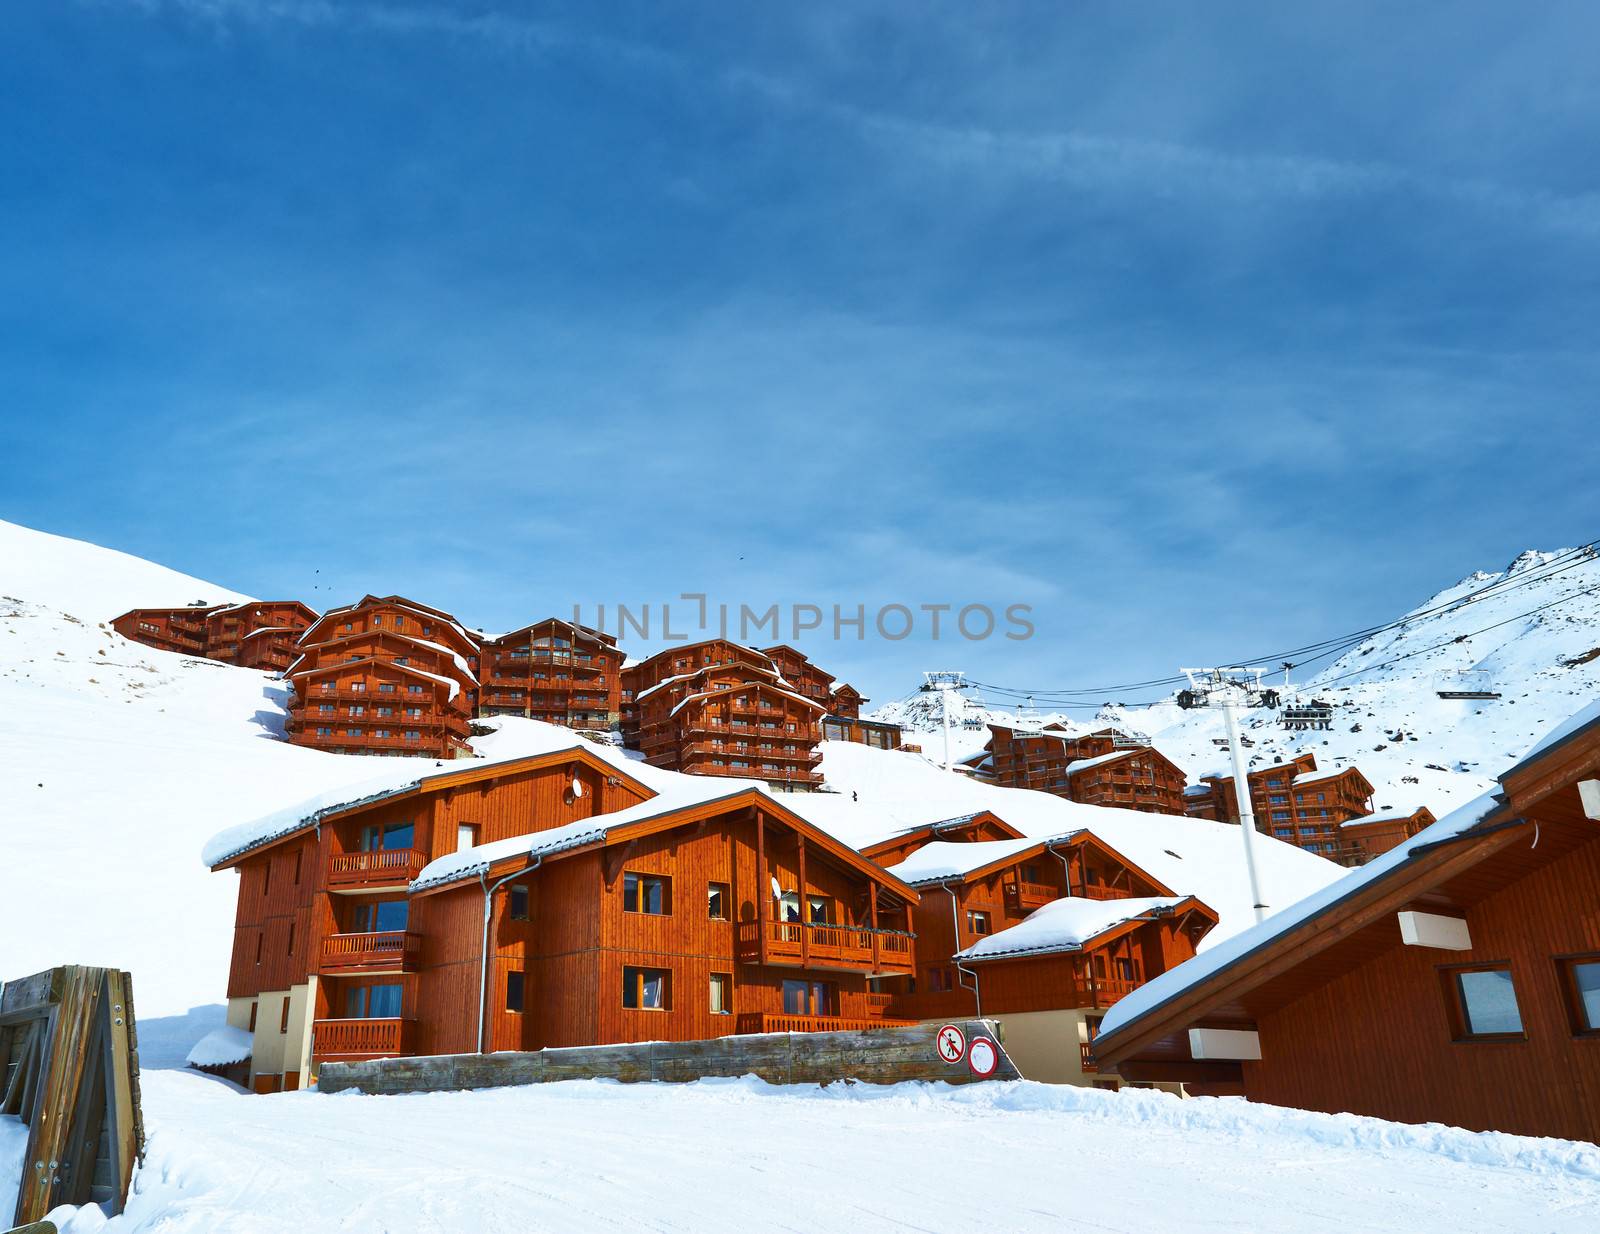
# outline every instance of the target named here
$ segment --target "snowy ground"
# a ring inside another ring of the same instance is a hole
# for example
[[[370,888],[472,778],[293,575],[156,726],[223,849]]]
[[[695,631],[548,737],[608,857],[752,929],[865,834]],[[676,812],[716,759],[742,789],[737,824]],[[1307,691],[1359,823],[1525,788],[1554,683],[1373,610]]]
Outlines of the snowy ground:
[[[64,1225],[64,1232],[158,1230],[166,1234],[334,1230],[469,1234],[503,1231],[842,1231],[1173,1232],[1488,1231],[1591,1232],[1600,1225],[1600,1147],[1276,1110],[1232,1100],[1180,1100],[1153,1092],[1110,1093],[1031,1084],[774,1087],[752,1079],[673,1086],[579,1082],[482,1092],[381,1097],[303,1093],[251,1098],[199,1075],[162,1072],[144,1078],[150,1152],[126,1214],[106,1225],[91,1211]]]

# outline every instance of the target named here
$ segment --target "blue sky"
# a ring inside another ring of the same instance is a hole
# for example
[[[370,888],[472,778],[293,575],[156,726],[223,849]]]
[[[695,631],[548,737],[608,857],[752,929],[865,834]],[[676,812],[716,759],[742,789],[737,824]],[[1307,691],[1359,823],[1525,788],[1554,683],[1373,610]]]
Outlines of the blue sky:
[[[0,517],[118,547],[253,593],[339,603],[368,590],[408,592],[494,630],[579,604],[658,604],[688,590],[738,604],[1031,604],[1033,640],[811,643],[819,659],[882,700],[905,692],[928,666],[1008,684],[1056,688],[1163,676],[1178,664],[1264,653],[1390,617],[1473,569],[1600,536],[1596,465],[1600,101],[1594,5],[574,4],[323,3],[318,0],[21,0],[0,9],[0,419]]]

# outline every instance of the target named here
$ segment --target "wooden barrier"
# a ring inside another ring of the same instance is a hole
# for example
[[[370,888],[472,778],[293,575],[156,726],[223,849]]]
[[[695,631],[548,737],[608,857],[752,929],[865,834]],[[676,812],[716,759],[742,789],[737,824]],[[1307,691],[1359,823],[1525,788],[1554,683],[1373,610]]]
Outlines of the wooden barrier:
[[[99,1203],[112,1216],[125,1204],[134,1163],[144,1152],[139,1101],[136,1030],[129,974],[112,969],[66,965],[0,986],[0,1114],[17,1116],[30,1127],[13,1220],[26,1229],[60,1204]]]
[[[775,1084],[822,1084],[843,1080],[885,1084],[911,1080],[969,1083],[981,1079],[1008,1080],[1022,1078],[1002,1047],[993,1020],[957,1021],[968,1041],[985,1037],[994,1047],[998,1063],[991,1075],[976,1076],[965,1059],[950,1064],[934,1048],[938,1025],[925,1024],[860,1031],[784,1033],[730,1036],[706,1040],[545,1049],[541,1051],[427,1056],[322,1064],[316,1088],[325,1093],[353,1090],[376,1094],[474,1089],[602,1077],[623,1082],[686,1082],[709,1077],[735,1077],[752,1074]]]

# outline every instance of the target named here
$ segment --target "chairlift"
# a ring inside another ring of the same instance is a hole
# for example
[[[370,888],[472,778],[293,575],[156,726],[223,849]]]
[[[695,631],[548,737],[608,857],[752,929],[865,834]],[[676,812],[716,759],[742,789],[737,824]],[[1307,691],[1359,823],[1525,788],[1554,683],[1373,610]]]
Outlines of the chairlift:
[[[1493,688],[1494,683],[1488,671],[1483,669],[1464,669],[1442,675],[1435,692],[1440,699],[1457,700],[1496,700],[1502,697],[1501,693]]]
[[[1328,730],[1332,728],[1333,705],[1320,699],[1313,699],[1308,702],[1298,698],[1282,707],[1281,722],[1284,728],[1298,731],[1319,730]]]

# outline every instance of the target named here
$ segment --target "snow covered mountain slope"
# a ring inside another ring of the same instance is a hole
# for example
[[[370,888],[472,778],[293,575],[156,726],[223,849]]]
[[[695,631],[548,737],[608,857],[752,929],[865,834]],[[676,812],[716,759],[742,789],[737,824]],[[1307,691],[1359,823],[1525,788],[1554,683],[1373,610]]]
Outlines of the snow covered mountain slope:
[[[1439,816],[1479,794],[1546,730],[1600,695],[1600,559],[1593,550],[1523,553],[1500,572],[1471,574],[1406,614],[1394,628],[1375,633],[1294,689],[1302,698],[1324,700],[1335,706],[1332,730],[1291,732],[1276,713],[1258,709],[1245,719],[1252,765],[1260,766],[1309,750],[1323,769],[1356,764],[1374,785],[1376,809],[1385,812],[1427,805]],[[1080,713],[1067,722],[1082,732],[1111,723],[1152,739],[1194,779],[1225,764],[1222,715],[1215,710],[1180,711],[1171,701],[1138,707],[1105,706],[1089,721]],[[937,697],[919,694],[910,704],[891,705],[877,713],[913,727],[929,754],[938,758],[942,744]],[[954,719],[957,757],[982,747],[988,720],[1016,723],[1016,714],[969,700]],[[1442,700],[1437,692],[1481,688],[1500,693],[1494,700]],[[1026,722],[1061,719],[1034,712]]]
[[[134,604],[238,599],[242,595],[112,551],[0,523],[0,792],[0,980],[63,963],[113,964],[133,971],[141,1016],[168,1016],[224,998],[237,879],[209,873],[199,862],[200,845],[213,832],[314,794],[370,779],[378,768],[399,773],[434,768],[432,760],[371,760],[302,749],[280,741],[287,690],[266,674],[143,647],[114,634],[105,622]],[[494,757],[512,757],[555,739],[550,734],[527,733],[492,743]]]

